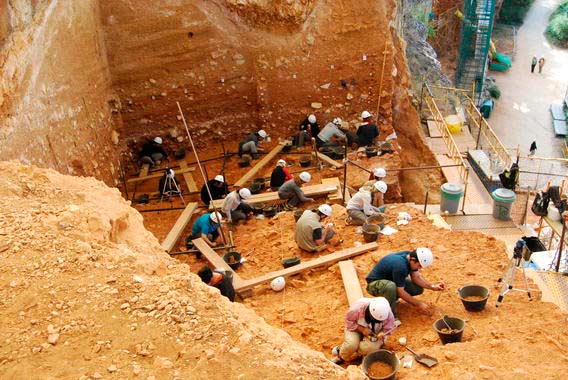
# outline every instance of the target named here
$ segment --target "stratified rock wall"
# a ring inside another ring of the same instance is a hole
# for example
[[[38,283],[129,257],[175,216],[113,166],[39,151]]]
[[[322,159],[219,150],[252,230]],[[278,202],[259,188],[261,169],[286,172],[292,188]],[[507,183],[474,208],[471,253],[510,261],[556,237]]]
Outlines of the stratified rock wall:
[[[95,176],[113,185],[118,177],[118,168],[111,137],[113,125],[119,121],[113,120],[111,109],[119,104],[111,89],[96,0],[69,1],[55,0],[1,0],[0,6],[0,157],[5,160],[14,159],[44,167],[53,168],[63,173]]]

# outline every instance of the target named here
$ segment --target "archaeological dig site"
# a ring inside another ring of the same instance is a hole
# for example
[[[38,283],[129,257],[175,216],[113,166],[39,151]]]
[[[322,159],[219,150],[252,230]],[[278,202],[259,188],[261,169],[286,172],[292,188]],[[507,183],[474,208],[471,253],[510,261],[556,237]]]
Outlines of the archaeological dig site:
[[[568,21],[568,1],[561,0],[0,0],[0,379],[145,379],[325,380],[402,379],[493,380],[566,379],[568,368]]]

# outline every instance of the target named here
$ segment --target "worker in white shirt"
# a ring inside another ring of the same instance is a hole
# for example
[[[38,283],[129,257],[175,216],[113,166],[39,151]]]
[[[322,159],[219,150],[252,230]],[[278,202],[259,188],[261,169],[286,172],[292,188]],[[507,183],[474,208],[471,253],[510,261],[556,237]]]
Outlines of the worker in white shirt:
[[[373,199],[373,195],[378,195],[382,196],[387,190],[387,186],[385,182],[381,181],[377,181],[372,187],[362,187],[349,201],[346,208],[348,215],[346,222],[347,224],[358,225],[367,224],[368,217],[382,214],[382,211],[377,207],[372,205]]]

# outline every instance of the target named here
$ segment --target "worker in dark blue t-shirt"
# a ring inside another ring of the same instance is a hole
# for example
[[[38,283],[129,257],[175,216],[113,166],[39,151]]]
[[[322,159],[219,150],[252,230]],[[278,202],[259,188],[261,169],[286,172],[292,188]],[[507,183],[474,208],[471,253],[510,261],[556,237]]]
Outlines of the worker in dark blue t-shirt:
[[[417,307],[422,313],[429,315],[433,313],[432,307],[428,304],[414,298],[414,296],[422,294],[425,288],[436,291],[441,291],[445,289],[445,283],[441,282],[435,285],[431,284],[422,277],[419,271],[421,268],[425,268],[431,265],[433,261],[433,255],[430,249],[426,248],[418,248],[414,251],[403,251],[389,254],[381,259],[373,268],[366,278],[367,284],[367,292],[372,295],[385,297],[389,302],[394,313],[397,299],[400,298],[413,306]]]

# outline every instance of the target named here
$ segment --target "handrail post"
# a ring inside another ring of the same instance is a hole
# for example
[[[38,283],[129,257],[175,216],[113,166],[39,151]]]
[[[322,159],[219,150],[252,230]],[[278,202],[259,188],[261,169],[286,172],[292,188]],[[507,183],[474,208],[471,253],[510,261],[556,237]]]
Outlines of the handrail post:
[[[466,215],[465,214],[465,208],[467,192],[469,176],[469,172],[470,168],[468,166],[466,169],[466,179],[464,185],[464,190],[462,206],[462,214]]]
[[[427,188],[425,196],[424,209],[423,213],[426,215],[427,213],[427,209],[429,197],[429,188]]]

